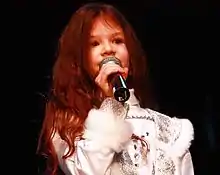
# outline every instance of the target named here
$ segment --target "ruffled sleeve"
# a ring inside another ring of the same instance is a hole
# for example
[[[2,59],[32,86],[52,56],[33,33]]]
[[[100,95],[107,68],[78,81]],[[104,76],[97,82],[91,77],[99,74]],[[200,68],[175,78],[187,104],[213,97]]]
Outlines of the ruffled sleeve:
[[[122,105],[114,99],[108,98],[103,103],[99,109],[92,109],[88,114],[88,116],[85,122],[85,131],[83,136],[84,140],[75,141],[75,153],[70,157],[64,160],[62,157],[68,150],[67,144],[56,133],[53,139],[54,146],[57,154],[60,166],[66,175],[100,175],[109,174],[110,170],[109,168],[112,162],[115,152],[119,152],[123,150],[126,146],[129,141],[133,131],[132,127],[129,123],[124,120],[125,114],[126,116],[126,111]]]

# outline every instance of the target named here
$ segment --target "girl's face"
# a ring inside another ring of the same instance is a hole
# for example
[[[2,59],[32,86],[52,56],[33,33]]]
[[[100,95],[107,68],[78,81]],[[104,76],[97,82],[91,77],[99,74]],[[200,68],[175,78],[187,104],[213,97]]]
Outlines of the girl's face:
[[[129,56],[127,48],[125,44],[125,40],[123,31],[122,30],[119,26],[114,23],[107,21],[106,21],[102,18],[97,18],[94,22],[91,29],[89,39],[89,49],[88,56],[86,64],[86,68],[89,74],[92,78],[94,78],[98,75],[99,71],[99,65],[102,60],[107,57],[112,56],[118,58],[121,62],[123,68],[128,68],[129,70]]]

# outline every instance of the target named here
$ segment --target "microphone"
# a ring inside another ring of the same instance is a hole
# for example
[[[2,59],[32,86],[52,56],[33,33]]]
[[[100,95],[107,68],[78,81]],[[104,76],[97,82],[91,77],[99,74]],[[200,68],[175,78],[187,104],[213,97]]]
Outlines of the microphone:
[[[113,90],[114,96],[116,100],[123,103],[124,102],[128,100],[130,96],[130,92],[128,88],[127,87],[126,82],[122,76],[118,73],[114,74],[109,76],[109,80],[112,84],[113,86]],[[101,68],[104,64],[116,64],[122,67],[120,60],[115,57],[107,57],[101,61],[99,66],[100,70]]]

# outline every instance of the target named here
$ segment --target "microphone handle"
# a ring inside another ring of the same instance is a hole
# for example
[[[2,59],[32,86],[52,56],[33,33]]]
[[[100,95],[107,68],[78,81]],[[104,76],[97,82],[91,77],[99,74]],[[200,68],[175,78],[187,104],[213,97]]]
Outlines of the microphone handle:
[[[128,88],[127,87],[126,82],[123,77],[119,74],[114,74],[109,76],[109,80],[110,80],[113,86],[113,90],[114,96],[116,100],[123,103],[123,102],[127,101],[130,97],[130,92]],[[115,57],[109,56],[111,57],[107,57],[100,62],[99,66],[100,70],[101,68],[104,64],[116,64],[120,66],[122,66],[120,60]]]
[[[128,100],[130,96],[130,92],[128,88],[127,87],[126,82],[123,77],[119,74],[115,75],[112,79],[113,89],[114,96],[116,100],[123,103],[124,102]]]

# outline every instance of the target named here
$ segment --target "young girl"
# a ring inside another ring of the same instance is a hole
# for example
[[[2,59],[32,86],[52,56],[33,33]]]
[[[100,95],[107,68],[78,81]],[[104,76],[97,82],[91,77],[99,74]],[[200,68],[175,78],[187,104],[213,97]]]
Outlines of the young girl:
[[[189,149],[193,136],[193,126],[189,120],[173,118],[147,108],[149,96],[146,93],[146,87],[144,82],[146,79],[145,56],[140,44],[131,26],[122,15],[120,12],[110,5],[98,3],[90,3],[81,7],[72,17],[60,39],[58,57],[55,63],[53,71],[53,82],[51,90],[51,97],[46,106],[46,113],[39,141],[38,151],[47,155],[48,167],[48,174],[56,175],[58,167],[67,175],[119,175],[123,174],[130,175],[193,175],[193,167]],[[130,98],[124,103],[118,102],[113,95],[113,88],[109,80],[109,76],[116,73],[120,73],[125,79],[130,91]],[[116,58],[120,61],[121,65],[115,64],[105,64],[100,68],[100,64],[106,57],[112,57]]]

